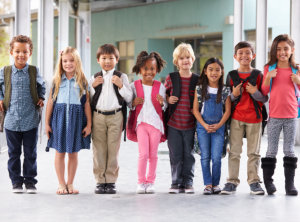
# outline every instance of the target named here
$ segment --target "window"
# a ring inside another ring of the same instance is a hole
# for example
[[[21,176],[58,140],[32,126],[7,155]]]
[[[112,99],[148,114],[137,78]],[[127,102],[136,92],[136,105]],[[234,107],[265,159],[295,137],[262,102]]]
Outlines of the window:
[[[192,72],[200,74],[203,68],[205,63],[208,59],[212,57],[216,57],[220,59],[222,59],[222,38],[221,34],[219,35],[204,35],[200,37],[194,38],[176,39],[175,42],[175,47],[177,47],[182,42],[191,44],[192,47],[194,51],[195,57],[195,61],[193,65]],[[176,66],[174,69],[177,70]]]
[[[251,43],[255,50],[256,48],[256,30],[246,30],[245,33],[245,40]],[[267,44],[268,50],[268,61],[270,57],[270,55],[269,55],[272,43],[272,30],[270,27],[268,30],[268,46]],[[255,68],[255,61],[257,60],[253,60],[251,64],[253,68],[254,66]]]
[[[134,45],[134,41],[122,41],[118,43],[119,53],[120,51],[120,56],[118,64],[118,70],[127,74],[128,76],[129,82],[132,82],[134,79],[134,73],[132,73],[132,69],[135,63],[134,58],[134,53],[135,49]]]

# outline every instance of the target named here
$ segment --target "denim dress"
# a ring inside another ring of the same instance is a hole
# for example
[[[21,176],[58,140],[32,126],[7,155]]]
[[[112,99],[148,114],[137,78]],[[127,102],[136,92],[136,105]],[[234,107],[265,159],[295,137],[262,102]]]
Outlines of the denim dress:
[[[80,98],[80,87],[76,83],[76,81],[74,77],[69,80],[63,75],[56,100],[53,105],[53,110],[51,120],[51,124],[52,132],[47,146],[56,149],[60,153],[70,153],[77,152],[82,149],[90,149],[90,135],[84,138],[82,134],[82,130],[86,127],[87,123],[86,116],[84,110],[85,103],[87,98],[85,92]]]
[[[201,162],[204,184],[207,185],[211,185],[215,186],[219,185],[220,178],[221,174],[221,161],[223,148],[224,138],[225,125],[219,128],[216,132],[212,133],[208,133],[202,125],[198,121],[196,127],[199,144],[200,149],[201,153]],[[209,93],[208,94],[209,99],[204,101],[204,110],[202,116],[203,120],[208,124],[214,124],[218,123],[222,119],[223,113],[223,107],[226,100],[219,102],[221,103],[216,103],[217,94]],[[211,171],[210,164],[212,159],[212,169]]]

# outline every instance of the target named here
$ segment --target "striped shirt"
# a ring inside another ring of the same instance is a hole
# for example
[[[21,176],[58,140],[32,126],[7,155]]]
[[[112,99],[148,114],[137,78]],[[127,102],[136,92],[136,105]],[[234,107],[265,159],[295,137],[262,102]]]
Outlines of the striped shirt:
[[[11,87],[11,96],[10,105],[6,113],[4,124],[4,128],[12,131],[25,132],[38,127],[39,121],[39,114],[37,109],[33,102],[30,91],[30,82],[28,70],[28,64],[22,69],[18,69],[12,64]],[[38,68],[36,78],[37,85],[38,97],[44,99],[45,93],[45,82],[39,74]],[[4,75],[4,70],[3,67],[0,71],[0,100],[4,99],[5,90]]]
[[[189,92],[189,88],[191,77],[185,78],[187,77],[180,77],[181,81],[181,95],[178,102],[176,109],[170,119],[168,123],[168,126],[172,127],[179,130],[187,130],[194,129],[195,125],[195,120],[193,115],[191,111],[190,105]],[[165,84],[166,91],[170,91],[170,95],[172,95],[173,88],[171,79],[169,75],[168,75],[166,79]]]

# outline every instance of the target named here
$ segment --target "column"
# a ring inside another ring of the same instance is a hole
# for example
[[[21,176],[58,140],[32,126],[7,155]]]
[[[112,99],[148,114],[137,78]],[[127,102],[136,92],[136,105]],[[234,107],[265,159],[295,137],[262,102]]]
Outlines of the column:
[[[243,0],[234,0],[234,47],[238,42],[242,41],[243,37]],[[237,61],[234,58],[234,69],[237,69],[239,65]]]
[[[267,15],[267,0],[257,0],[256,3],[256,54],[256,68],[262,70],[267,61],[267,44],[268,36]]]
[[[30,0],[16,0],[16,7],[15,26],[15,35],[23,35],[30,36],[31,17],[30,4]]]
[[[69,45],[69,1],[67,0],[59,0],[59,24],[58,37],[59,35],[58,44],[58,50],[62,50]]]

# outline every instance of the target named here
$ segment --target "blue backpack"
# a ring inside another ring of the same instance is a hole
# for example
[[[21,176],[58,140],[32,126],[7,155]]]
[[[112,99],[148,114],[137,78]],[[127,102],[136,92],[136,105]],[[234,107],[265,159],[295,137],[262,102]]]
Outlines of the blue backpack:
[[[300,94],[299,89],[297,85],[298,84],[293,83],[295,88],[295,94],[297,99],[298,105],[298,118],[300,118]],[[268,72],[272,71],[272,70],[276,69],[277,65],[277,63],[276,63],[272,65],[269,65]],[[291,66],[291,67],[293,74],[297,74],[297,71],[299,71],[295,68]],[[270,84],[270,91],[271,93],[272,83],[272,79],[271,77]]]

